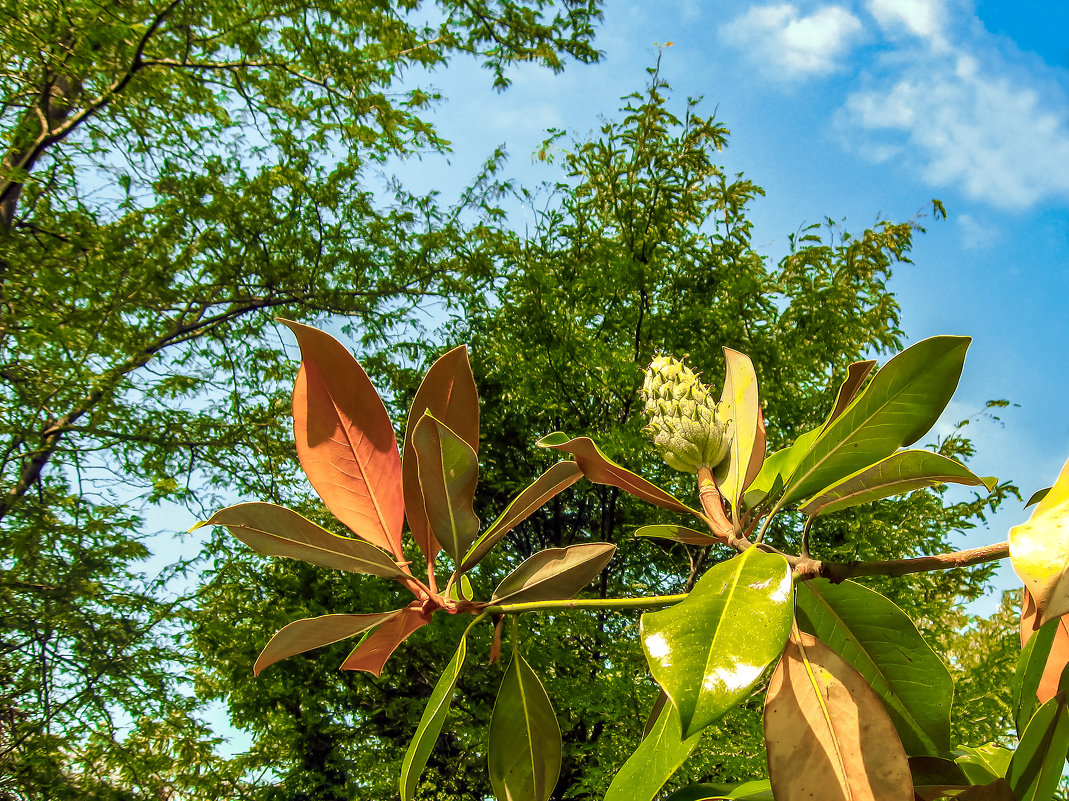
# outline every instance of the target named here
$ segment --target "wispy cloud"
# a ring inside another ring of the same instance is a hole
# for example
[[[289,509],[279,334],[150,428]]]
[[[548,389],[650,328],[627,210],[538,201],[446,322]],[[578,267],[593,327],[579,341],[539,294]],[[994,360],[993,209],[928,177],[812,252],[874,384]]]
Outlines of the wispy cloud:
[[[1069,198],[1069,116],[1064,94],[1059,104],[1035,77],[1015,71],[990,51],[982,61],[962,47],[917,49],[895,63],[896,71],[886,78],[869,78],[870,87],[849,93],[842,122],[849,130],[877,135],[878,141],[854,140],[861,154],[878,161],[894,158],[936,187],[959,187],[969,196],[999,208],[1022,209],[1051,198]]]
[[[882,30],[889,38],[896,39],[905,34],[932,40],[941,39],[944,13],[944,5],[938,0],[868,0],[868,10],[876,20]]]
[[[829,74],[839,68],[842,57],[848,53],[854,41],[863,31],[861,21],[846,8],[836,5],[825,6],[805,15],[793,4],[783,3],[753,7],[721,28],[721,39],[744,52],[763,72],[776,74],[781,78],[791,79]]]

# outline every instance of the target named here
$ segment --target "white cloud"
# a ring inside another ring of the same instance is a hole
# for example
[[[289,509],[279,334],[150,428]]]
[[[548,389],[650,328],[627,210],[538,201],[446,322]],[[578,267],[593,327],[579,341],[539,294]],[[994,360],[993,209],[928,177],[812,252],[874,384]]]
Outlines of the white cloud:
[[[987,58],[984,63],[961,51],[938,54],[928,50],[917,52],[889,82],[848,95],[844,119],[852,127],[882,136],[880,143],[861,142],[860,151],[877,161],[891,156],[920,171],[926,180],[937,187],[962,187],[967,195],[1000,208],[1023,209],[1047,198],[1069,198],[1069,116],[1062,109],[1069,107],[1062,93],[1061,104],[1043,94],[1038,83],[1025,75],[1012,73],[995,58]],[[898,147],[897,151],[885,141],[889,135]]]
[[[940,0],[869,0],[868,7],[870,12],[876,19],[883,31],[892,38],[897,38],[901,32],[906,32],[925,39],[933,39],[940,36],[942,25],[943,8]]]
[[[789,78],[826,74],[837,70],[840,60],[863,29],[860,20],[844,7],[833,5],[825,6],[804,16],[795,5],[784,3],[754,7],[722,27],[720,35],[725,42],[745,52],[766,72]]]

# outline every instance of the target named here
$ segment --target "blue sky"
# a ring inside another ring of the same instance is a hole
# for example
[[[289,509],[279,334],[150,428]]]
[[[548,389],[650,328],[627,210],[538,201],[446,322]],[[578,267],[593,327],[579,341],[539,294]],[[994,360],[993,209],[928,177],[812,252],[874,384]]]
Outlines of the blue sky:
[[[723,163],[765,188],[767,195],[752,206],[757,246],[773,260],[783,254],[789,232],[831,216],[856,232],[882,218],[901,220],[929,212],[932,197],[944,201],[949,220],[920,219],[928,232],[916,238],[912,264],[899,267],[893,280],[908,342],[942,333],[974,336],[959,391],[936,431],[941,434],[997,397],[1020,405],[1001,412],[1003,423],[979,422],[969,427],[979,450],[972,467],[980,474],[1013,479],[1025,495],[1052,482],[1069,454],[1069,420],[1064,413],[1068,383],[1064,350],[1069,344],[1069,106],[1069,4],[1056,0],[1022,0],[1013,4],[984,0],[877,0],[752,3],[681,1],[609,3],[596,41],[605,58],[597,65],[570,64],[560,76],[530,67],[513,72],[514,85],[503,94],[492,92],[488,74],[461,60],[428,78],[447,98],[436,108],[435,121],[454,147],[449,158],[429,157],[400,170],[412,189],[440,188],[446,198],[457,194],[496,145],[504,144],[512,157],[506,172],[529,184],[557,177],[530,157],[551,126],[585,134],[617,110],[620,96],[641,89],[663,43],[661,73],[679,98],[702,95],[704,114],[715,112],[733,133]],[[958,540],[963,548],[1005,539],[1007,529],[1028,516],[1014,503],[983,529]],[[1006,565],[1002,585],[1018,585]]]

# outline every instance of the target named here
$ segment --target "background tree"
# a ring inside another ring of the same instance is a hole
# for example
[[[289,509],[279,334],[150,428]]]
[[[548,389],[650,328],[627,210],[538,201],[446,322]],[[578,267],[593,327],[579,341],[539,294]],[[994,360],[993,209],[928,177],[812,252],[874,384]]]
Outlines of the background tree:
[[[688,102],[680,115],[673,114],[666,86],[655,71],[645,92],[629,97],[618,119],[605,122],[596,138],[570,142],[556,134],[539,153],[561,171],[561,179],[522,198],[542,208],[532,233],[502,233],[487,256],[504,267],[491,292],[466,295],[463,315],[450,326],[444,346],[468,343],[482,402],[481,477],[476,512],[487,521],[553,460],[532,443],[553,430],[594,437],[611,457],[669,488],[684,486],[676,473],[650,464],[637,395],[642,369],[658,351],[686,352],[706,376],[723,375],[721,344],[751,354],[760,377],[773,448],[821,421],[834,400],[832,382],[852,361],[899,344],[897,306],[885,287],[893,266],[907,260],[916,222],[884,223],[855,237],[830,224],[800,231],[789,254],[774,264],[752,247],[747,207],[761,190],[740,176],[726,176],[716,161],[728,131]],[[315,731],[328,736],[339,778],[370,793],[392,793],[403,750],[456,637],[417,632],[380,678],[334,673],[351,642],[274,665],[254,680],[248,670],[269,633],[296,617],[398,606],[371,582],[234,550],[203,593],[196,643],[210,662],[202,690],[227,699],[234,717],[255,733],[249,768],[275,765],[289,789],[314,780],[318,767],[299,760],[289,746]],[[656,692],[636,642],[636,614],[606,613],[524,619],[530,659],[547,682],[565,737],[565,762],[555,798],[598,798],[639,737]],[[680,592],[727,551],[636,539],[631,532],[643,524],[673,520],[612,488],[582,483],[510,534],[508,554],[483,562],[497,578],[534,551],[593,539],[614,542],[620,551],[595,590],[601,596]],[[884,502],[874,511],[822,520],[818,537],[837,558],[888,558],[944,548],[948,532],[969,527],[1009,489],[1004,486],[990,499],[951,504],[935,493]],[[484,644],[474,640],[454,715],[424,774],[421,798],[486,798],[483,734],[493,700]],[[761,771],[760,701],[756,698],[724,719],[680,778],[750,779]],[[977,569],[900,582],[894,598],[936,628],[947,622],[953,604],[979,594],[986,571]],[[384,370],[394,389],[393,418],[401,421],[430,353],[418,370]],[[968,444],[959,437],[943,447],[959,453]],[[991,728],[1006,731],[1006,720],[996,719]],[[295,698],[295,687],[318,689]]]
[[[197,661],[181,635],[188,622],[188,583],[172,581],[187,565],[143,576],[140,561],[149,555],[145,509],[177,503],[195,511],[216,505],[221,493],[286,494],[293,457],[284,418],[292,372],[269,323],[277,313],[304,320],[328,313],[351,315],[355,335],[376,343],[422,298],[474,287],[491,273],[479,246],[481,231],[461,231],[460,211],[396,188],[393,198],[376,198],[367,167],[397,155],[446,147],[425,118],[434,97],[419,78],[462,52],[478,58],[503,88],[509,63],[532,60],[559,71],[567,57],[589,62],[597,4],[479,0],[433,4],[323,3],[247,6],[167,0],[115,4],[3,1],[0,36],[0,394],[2,401],[0,589],[5,610],[0,644],[0,792],[20,798],[154,797],[167,789],[219,798],[239,777],[210,754],[214,736],[200,721],[200,703],[187,694],[184,672]],[[464,201],[478,208],[478,190]]]

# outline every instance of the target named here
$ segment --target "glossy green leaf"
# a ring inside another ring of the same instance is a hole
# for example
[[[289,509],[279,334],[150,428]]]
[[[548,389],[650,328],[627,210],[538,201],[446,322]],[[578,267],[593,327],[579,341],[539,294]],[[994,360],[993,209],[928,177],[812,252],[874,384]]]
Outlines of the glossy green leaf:
[[[400,644],[418,629],[430,622],[431,615],[423,610],[419,602],[414,602],[406,608],[399,610],[380,625],[365,639],[356,646],[339,668],[343,670],[357,670],[367,672],[377,677],[381,674],[384,664]]]
[[[950,751],[950,714],[953,695],[953,681],[945,665],[921,636],[909,616],[889,599],[855,582],[845,581],[837,585],[820,578],[800,583],[796,593],[798,627],[815,635],[849,662],[866,680],[881,699],[909,755],[944,756]]]
[[[402,765],[400,780],[401,801],[412,801],[419,776],[425,766],[447,716],[458,679],[466,657],[466,633],[461,639],[456,652],[442,673],[431,693],[415,734],[406,752]]]
[[[1036,690],[1036,702],[1041,703],[1046,702],[1058,692],[1063,673],[1069,662],[1069,617],[1063,615],[1058,622],[1043,672]],[[1038,617],[1035,603],[1026,587],[1022,593],[1020,628],[1022,648],[1025,649],[1038,628]],[[1018,712],[1021,732],[1034,710],[1035,704],[1029,703],[1030,709],[1026,710],[1023,702]]]
[[[1058,787],[1069,751],[1069,714],[1064,693],[1060,692],[1040,707],[1029,722],[1011,759],[1006,775],[1017,801],[1048,801],[1053,798]]]
[[[752,481],[744,495],[744,506],[752,508],[767,497],[775,497],[783,488],[820,434],[822,429],[818,428],[802,434],[790,445],[775,452],[766,458],[756,478]]]
[[[957,747],[954,752],[955,761],[961,768],[970,782],[975,785],[984,785],[1006,776],[1014,752],[992,742],[984,746],[977,747],[961,746]]]
[[[464,574],[450,584],[448,597],[452,600],[457,601],[465,600],[470,601],[474,599],[474,589],[468,576]]]
[[[875,359],[851,363],[848,367],[847,377],[840,386],[835,403],[831,412],[823,427],[825,428],[841,415],[858,394],[865,380],[871,372],[876,363]]]
[[[733,423],[731,444],[728,457],[717,470],[717,479],[721,492],[730,505],[731,513],[737,518],[739,506],[757,444],[761,414],[756,373],[749,357],[737,351],[724,347],[726,375],[720,404],[724,412]]]
[[[402,468],[404,503],[409,529],[423,553],[431,560],[440,548],[430,529],[418,477],[417,460],[412,438],[416,426],[426,411],[442,422],[477,453],[479,442],[479,407],[477,391],[466,348],[461,346],[444,354],[429,368],[414,397],[410,408],[402,454]]]
[[[480,522],[473,510],[474,493],[478,479],[478,458],[471,446],[429,413],[425,413],[416,426],[412,439],[417,458],[419,480],[426,512],[432,535],[458,565],[477,536]]]
[[[491,785],[499,801],[547,801],[556,785],[562,761],[561,733],[550,701],[540,681],[518,650],[513,656],[502,680],[490,721],[488,756]]]
[[[957,461],[929,451],[904,449],[838,482],[804,503],[800,508],[805,514],[813,516],[828,514],[848,508],[939,484],[952,483],[967,485],[982,485],[989,490],[998,482],[995,478],[981,479]]]
[[[477,564],[503,536],[540,508],[550,499],[575,483],[584,475],[575,461],[561,461],[551,467],[530,485],[523,490],[476,541],[465,556],[460,569],[465,571]]]
[[[915,442],[933,426],[957,387],[970,337],[938,336],[921,341],[891,359],[877,374],[841,415],[825,427],[801,460],[786,484],[782,505],[807,497]]]
[[[758,780],[732,784],[716,784],[706,783],[691,785],[676,791],[666,798],[665,801],[719,801],[723,800],[740,801],[774,801],[769,780]]]
[[[711,568],[696,584],[687,599],[670,608],[641,615],[640,636],[651,672],[678,710],[684,737],[689,737],[714,722],[743,698],[760,678],[767,666],[781,654],[793,620],[791,571],[785,557],[752,547],[735,557]]]
[[[908,757],[908,762],[914,785],[964,785],[968,783],[968,779],[958,764],[950,758],[923,756]]]
[[[493,593],[491,601],[498,604],[506,600],[514,603],[539,601],[571,598],[594,579],[604,568],[616,550],[616,546],[608,543],[591,543],[544,550],[533,555],[522,563],[502,581]]]
[[[1049,487],[1038,490],[1030,496],[1027,502],[1025,503],[1024,508],[1027,508],[1042,501],[1047,495],[1051,491],[1052,487]]]
[[[1027,642],[1022,649],[1011,685],[1016,713],[1015,719],[1018,736],[1022,734],[1039,705],[1039,691],[1056,637],[1062,625],[1061,619],[1050,621],[1042,626]]]
[[[617,487],[654,505],[674,511],[688,513],[703,517],[699,512],[684,504],[669,493],[616,463],[603,454],[589,437],[570,438],[562,432],[555,432],[544,437],[537,442],[538,446],[571,453],[585,476],[592,482]]]
[[[343,345],[327,333],[294,321],[282,320],[295,334],[301,349],[302,361],[293,392],[293,411],[295,442],[299,460],[312,486],[335,517],[360,537],[402,559],[401,537],[404,514],[400,457],[392,424],[381,400],[362,367]]]
[[[689,756],[697,745],[701,737],[700,731],[685,740],[682,736],[678,714],[673,704],[665,703],[649,731],[638,747],[620,768],[611,783],[603,801],[652,801],[667,781]]]
[[[401,609],[384,613],[362,614],[335,614],[297,620],[286,625],[275,634],[263,649],[255,663],[253,671],[256,676],[268,666],[285,658],[342,640],[369,630],[400,614]]]
[[[688,544],[703,546],[716,544],[721,541],[712,535],[682,526],[659,524],[640,527],[634,532],[636,537],[660,538]]]
[[[289,509],[268,503],[250,502],[228,507],[217,512],[208,520],[198,525],[225,525],[234,536],[261,554],[294,558],[316,565],[389,578],[400,578],[406,576],[389,555],[365,541],[336,535]]]

